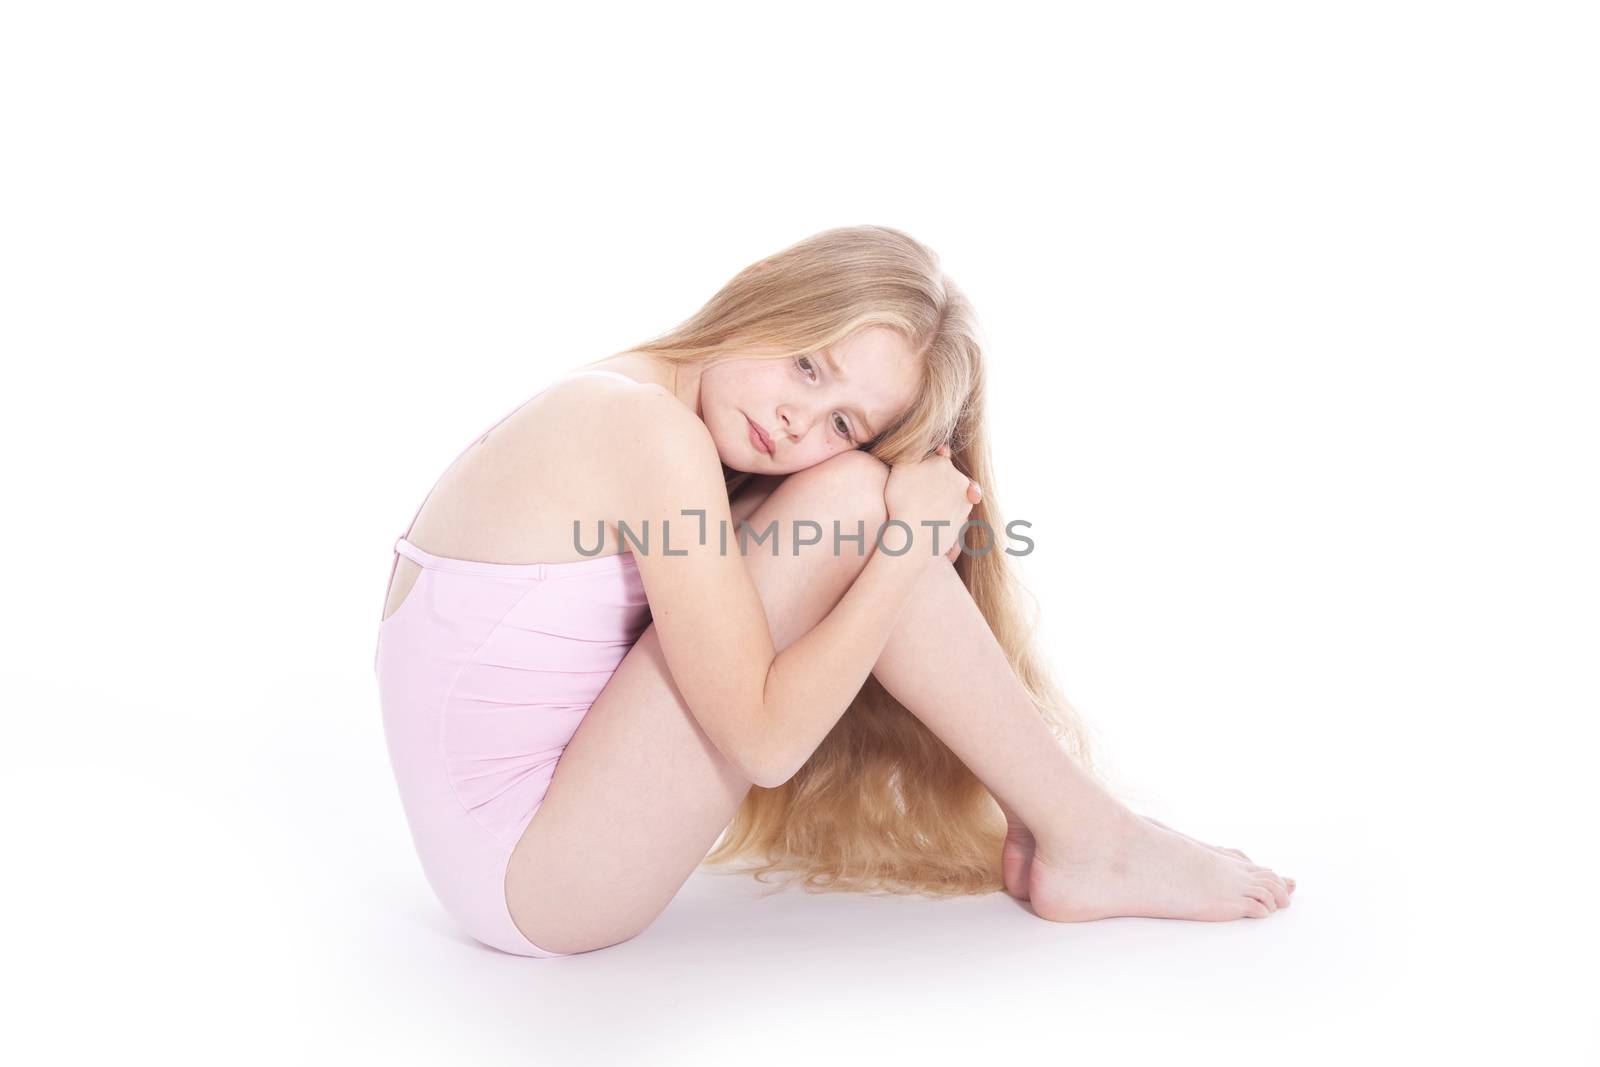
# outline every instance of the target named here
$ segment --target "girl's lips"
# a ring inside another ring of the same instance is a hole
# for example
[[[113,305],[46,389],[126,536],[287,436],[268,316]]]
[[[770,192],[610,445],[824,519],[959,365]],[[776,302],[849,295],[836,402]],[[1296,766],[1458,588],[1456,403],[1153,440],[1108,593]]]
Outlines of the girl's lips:
[[[746,415],[749,426],[749,435],[752,442],[756,447],[769,457],[773,457],[773,449],[770,441],[763,431]]]

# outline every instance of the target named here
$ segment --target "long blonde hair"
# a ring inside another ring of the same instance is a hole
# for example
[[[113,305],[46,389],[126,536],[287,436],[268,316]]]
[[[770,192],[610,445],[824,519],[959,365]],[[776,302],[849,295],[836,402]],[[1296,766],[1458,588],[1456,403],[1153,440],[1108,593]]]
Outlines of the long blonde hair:
[[[766,882],[764,875],[787,871],[813,891],[917,893],[950,896],[992,892],[1003,887],[1000,865],[1006,818],[987,788],[935,735],[871,677],[812,756],[789,781],[773,789],[753,787],[703,865],[754,861],[741,869]],[[983,486],[982,502],[971,513],[997,532],[1006,530],[986,433],[984,361],[972,306],[942,270],[934,252],[898,229],[867,225],[826,230],[748,266],[724,285],[697,313],[676,328],[632,349],[675,365],[739,358],[770,347],[784,359],[837,342],[868,326],[897,330],[923,359],[923,385],[913,406],[865,448],[888,464],[919,459],[948,442],[954,465]],[[1083,724],[1060,691],[1032,642],[1039,606],[1010,569],[1002,540],[980,536],[967,540],[975,554],[961,554],[954,566],[1053,737],[1090,773],[1096,773]]]

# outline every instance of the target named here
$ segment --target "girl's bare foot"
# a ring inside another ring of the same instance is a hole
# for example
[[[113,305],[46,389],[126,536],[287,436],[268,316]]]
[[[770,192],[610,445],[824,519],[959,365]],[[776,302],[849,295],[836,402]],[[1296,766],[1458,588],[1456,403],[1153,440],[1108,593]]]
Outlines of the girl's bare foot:
[[[1037,915],[1053,921],[1074,922],[1117,916],[1138,916],[1220,921],[1248,917],[1264,917],[1289,902],[1289,886],[1278,875],[1239,856],[1208,846],[1125,810],[1114,815],[1103,825],[1079,828],[1079,835],[1048,850],[1035,846],[1027,880],[1029,898]]]
[[[1255,870],[1267,870],[1265,868],[1254,865],[1249,856],[1237,849],[1223,848],[1206,843],[1193,838],[1189,835],[1184,834],[1149,816],[1140,816],[1156,826],[1189,839],[1221,853],[1242,859],[1252,864]],[[1291,895],[1295,891],[1296,883],[1294,878],[1282,877]]]
[[[1019,900],[1029,900],[1029,874],[1036,846],[1032,833],[1019,821],[1009,821],[1002,855],[1002,867],[1006,891]]]
[[[1030,870],[1036,848],[1035,836],[1020,822],[1009,816],[1008,827],[1002,854],[1003,879],[1007,892],[1019,900],[1029,900]],[[1182,836],[1222,854],[1232,856],[1253,864],[1249,857],[1240,850],[1223,848],[1205,843],[1173,829],[1149,816],[1139,816],[1157,827]],[[1294,892],[1296,885],[1294,878],[1283,878],[1290,895]]]

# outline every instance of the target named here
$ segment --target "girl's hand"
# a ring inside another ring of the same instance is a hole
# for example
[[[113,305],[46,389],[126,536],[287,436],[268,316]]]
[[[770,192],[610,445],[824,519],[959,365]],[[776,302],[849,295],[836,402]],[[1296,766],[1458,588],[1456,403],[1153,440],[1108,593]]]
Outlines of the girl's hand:
[[[885,488],[885,503],[889,518],[905,522],[914,532],[922,528],[922,522],[936,523],[942,520],[955,532],[967,521],[972,507],[981,501],[981,489],[970,479],[955,468],[949,457],[949,445],[941,445],[932,455],[920,461],[893,465]],[[961,542],[958,535],[953,545],[944,554],[952,563],[960,553]]]

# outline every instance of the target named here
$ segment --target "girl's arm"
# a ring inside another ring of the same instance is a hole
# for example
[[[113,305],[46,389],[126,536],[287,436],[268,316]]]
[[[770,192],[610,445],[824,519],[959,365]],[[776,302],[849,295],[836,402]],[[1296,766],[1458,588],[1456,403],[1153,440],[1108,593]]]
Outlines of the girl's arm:
[[[851,703],[876,663],[913,588],[932,560],[915,548],[899,557],[874,552],[846,595],[817,626],[777,654],[759,592],[738,549],[719,455],[705,424],[663,389],[618,390],[616,417],[605,432],[627,436],[614,466],[628,514],[617,516],[634,528],[649,520],[650,550],[635,555],[661,646],[676,687],[708,738],[752,783],[771,788],[787,780],[810,753],[805,744],[824,736]],[[662,551],[663,522],[671,529],[671,556]],[[704,511],[705,544],[700,544],[701,520],[695,511]],[[729,530],[727,553],[721,551],[723,528]]]
[[[777,784],[786,781],[797,772],[848,708],[877,663],[914,588],[932,562],[919,543],[898,557],[873,550],[860,574],[829,614],[775,657],[769,666],[763,691],[764,718],[773,734],[766,759]]]

